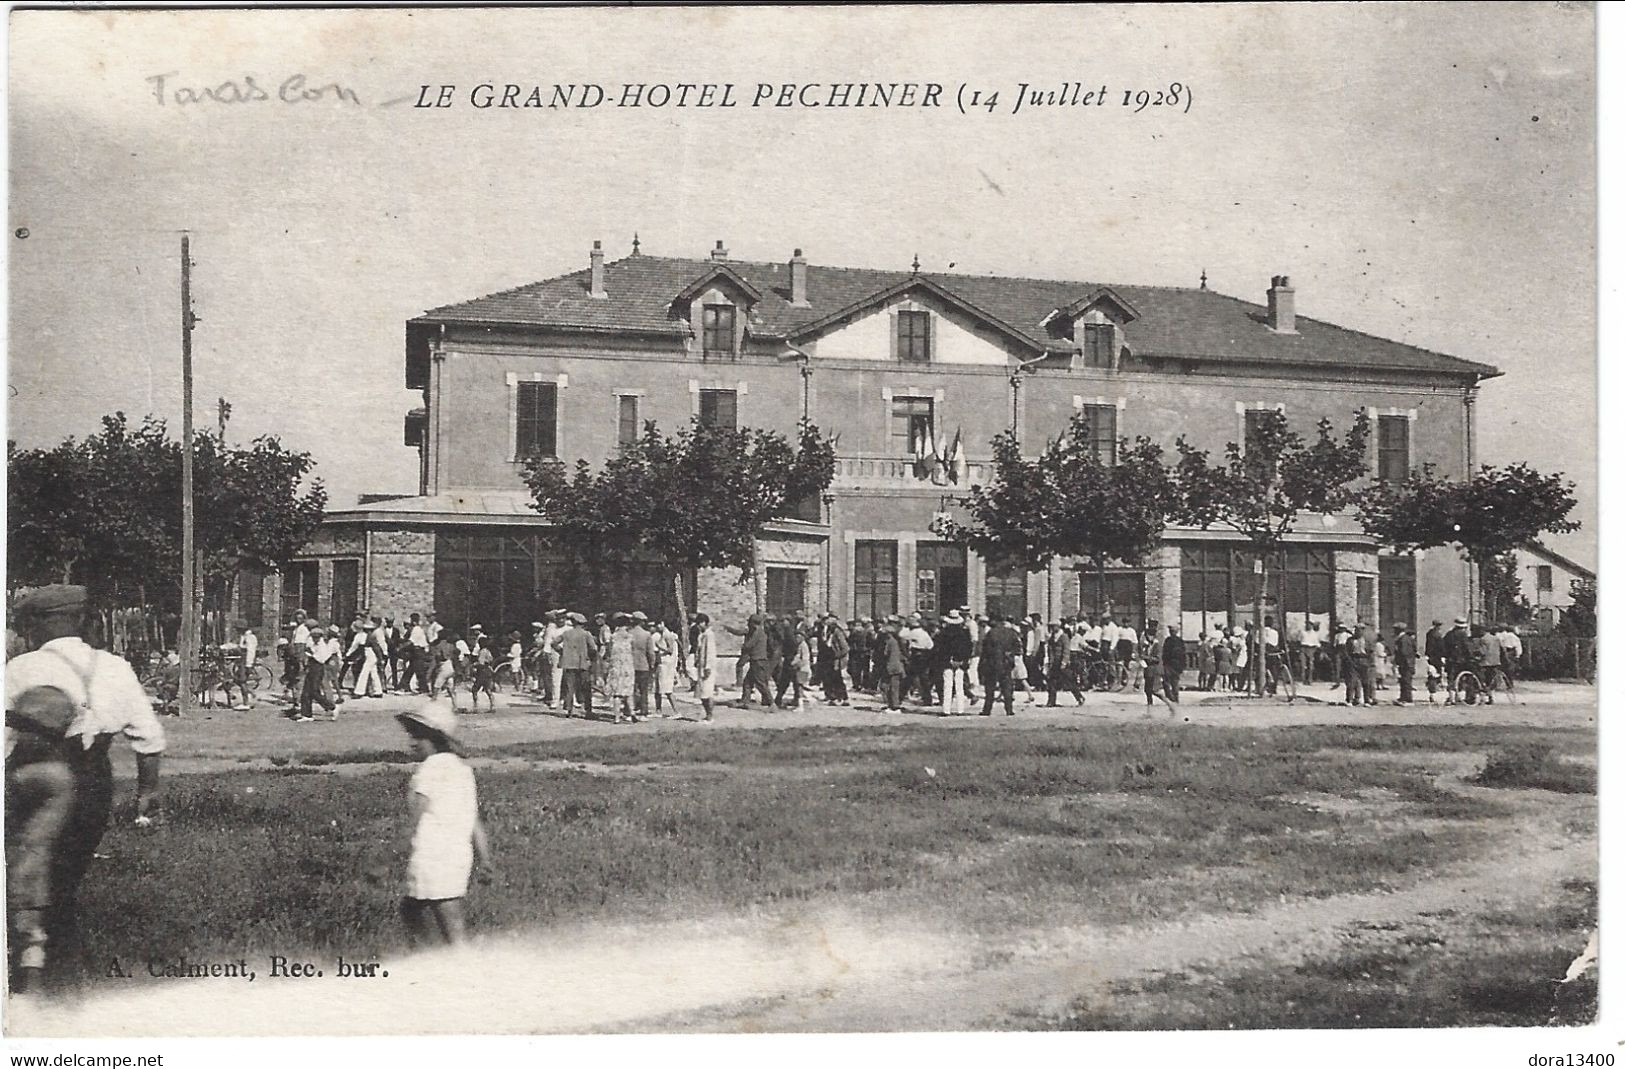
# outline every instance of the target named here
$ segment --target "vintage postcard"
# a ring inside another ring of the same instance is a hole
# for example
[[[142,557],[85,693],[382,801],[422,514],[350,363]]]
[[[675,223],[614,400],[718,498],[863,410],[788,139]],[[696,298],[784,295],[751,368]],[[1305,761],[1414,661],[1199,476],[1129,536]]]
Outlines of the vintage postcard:
[[[1395,1028],[1547,1065],[1613,1065],[1598,1025],[1597,12],[1581,3],[1041,6],[17,9],[10,14],[6,764],[7,1041],[179,1037],[1012,1032],[1282,1035],[1323,1052]]]

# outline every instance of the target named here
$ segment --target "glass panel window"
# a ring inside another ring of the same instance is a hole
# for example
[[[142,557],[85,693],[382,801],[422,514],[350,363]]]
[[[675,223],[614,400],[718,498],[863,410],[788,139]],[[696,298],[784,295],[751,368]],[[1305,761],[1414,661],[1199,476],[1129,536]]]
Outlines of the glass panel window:
[[[934,400],[928,397],[898,396],[892,399],[891,429],[890,436],[894,451],[912,455],[930,447],[934,432]]]
[[[737,392],[733,390],[701,390],[699,397],[699,419],[703,425],[732,431],[737,429]]]
[[[1110,369],[1114,366],[1115,326],[1110,323],[1085,323],[1083,329],[1083,367]]]
[[[987,613],[998,613],[1011,618],[1024,617],[1028,611],[1027,593],[1028,573],[1019,563],[989,562],[986,571],[985,600]]]
[[[807,570],[798,568],[767,567],[766,572],[766,610],[769,614],[779,616],[789,615],[806,609],[806,588]]]
[[[881,618],[897,612],[897,543],[893,541],[856,541],[854,547],[854,593],[855,611],[858,616]]]
[[[732,305],[710,304],[703,307],[703,328],[702,339],[704,356],[733,356],[735,351],[735,322],[736,310]]]
[[[1411,626],[1416,625],[1416,578],[1414,557],[1379,557],[1379,607],[1381,632],[1385,638],[1391,636],[1394,623],[1401,623]]]
[[[930,312],[922,311],[902,310],[897,315],[897,350],[900,361],[921,363],[929,361],[931,346],[930,334],[931,326]]]
[[[1118,431],[1117,427],[1118,411],[1115,405],[1088,404],[1084,406],[1083,411],[1088,423],[1090,446],[1095,456],[1102,464],[1115,465],[1117,457]]]
[[[617,399],[617,443],[622,446],[629,445],[637,440],[640,428],[639,409],[640,398],[634,395],[620,395]]]
[[[1383,415],[1378,418],[1378,479],[1386,483],[1398,483],[1407,478],[1410,471],[1410,420],[1404,416]]]
[[[1109,614],[1115,622],[1131,624],[1138,631],[1143,629],[1145,621],[1145,578],[1142,572],[1109,571],[1102,573],[1092,567],[1078,569],[1080,589],[1079,606],[1081,614],[1098,618]]]
[[[332,622],[344,628],[352,621],[359,607],[360,561],[352,559],[334,561],[331,610]]]
[[[1548,593],[1553,591],[1553,568],[1549,565],[1538,565],[1537,570],[1537,592]]]
[[[516,458],[535,456],[557,456],[557,410],[558,388],[554,382],[521,382],[517,384]]]

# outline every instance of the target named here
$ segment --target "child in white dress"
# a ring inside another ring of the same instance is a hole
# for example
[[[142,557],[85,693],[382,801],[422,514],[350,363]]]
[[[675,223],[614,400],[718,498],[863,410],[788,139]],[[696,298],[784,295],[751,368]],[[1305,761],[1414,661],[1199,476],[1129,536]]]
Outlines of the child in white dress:
[[[422,760],[411,780],[410,813],[415,825],[401,914],[414,945],[430,942],[453,944],[463,942],[466,932],[463,903],[476,857],[483,873],[489,869],[489,851],[485,830],[477,812],[477,792],[473,772],[464,760],[456,741],[456,715],[448,706],[432,701],[417,710],[397,715]]]

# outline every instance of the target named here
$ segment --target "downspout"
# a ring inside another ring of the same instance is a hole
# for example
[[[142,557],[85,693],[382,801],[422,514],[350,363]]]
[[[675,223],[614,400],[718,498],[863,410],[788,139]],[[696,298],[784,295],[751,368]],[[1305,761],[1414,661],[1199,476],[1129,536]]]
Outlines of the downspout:
[[[1465,448],[1465,464],[1464,479],[1471,480],[1477,468],[1476,401],[1479,386],[1476,379],[1463,390]],[[1465,561],[1468,619],[1476,619],[1479,600],[1477,566],[1470,561]]]
[[[442,421],[443,377],[445,323],[440,323],[439,328],[439,336],[435,341],[431,354],[432,368],[434,439],[432,463],[433,480],[433,493],[438,494],[441,489],[441,470],[443,461],[441,428]]]
[[[1033,365],[1047,358],[1050,354],[1046,351],[1040,353],[1036,356],[1027,360],[1018,362],[1010,377],[1012,410],[1011,429],[1012,435],[1016,437],[1019,445],[1020,426],[1019,428],[1021,376],[1025,374],[1030,374]]]

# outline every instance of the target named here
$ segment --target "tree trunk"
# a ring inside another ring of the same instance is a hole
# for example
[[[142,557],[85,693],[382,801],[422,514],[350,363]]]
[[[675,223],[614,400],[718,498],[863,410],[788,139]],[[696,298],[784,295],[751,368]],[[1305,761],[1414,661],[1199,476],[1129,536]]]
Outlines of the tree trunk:
[[[1255,596],[1254,618],[1256,642],[1255,650],[1256,656],[1254,676],[1257,694],[1262,697],[1266,691],[1266,667],[1265,660],[1266,638],[1264,627],[1264,601],[1268,591],[1269,569],[1268,565],[1269,553],[1263,551],[1260,555],[1260,568],[1258,586]]]
[[[678,633],[679,657],[680,664],[687,666],[689,662],[689,647],[688,643],[689,627],[681,568],[674,568],[672,576],[672,585],[676,600],[676,608],[679,622]]]
[[[751,552],[750,563],[753,587],[755,613],[759,615],[765,614],[765,600],[764,579],[759,560],[759,552],[757,540],[753,537],[751,543]]]

